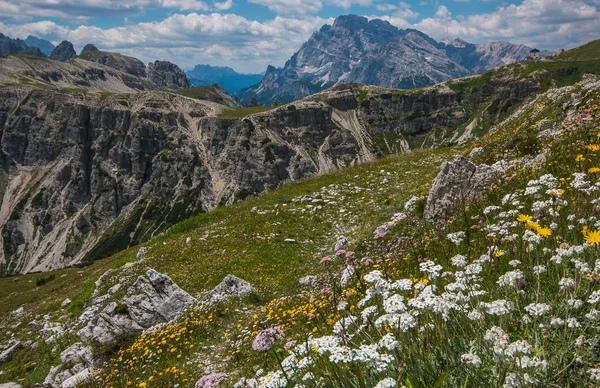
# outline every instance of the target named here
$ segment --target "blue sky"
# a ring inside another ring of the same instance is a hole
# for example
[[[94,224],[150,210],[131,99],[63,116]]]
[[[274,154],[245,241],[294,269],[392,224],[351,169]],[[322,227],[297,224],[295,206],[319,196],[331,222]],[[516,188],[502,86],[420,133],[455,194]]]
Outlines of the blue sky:
[[[386,20],[399,28],[416,28],[437,39],[453,39],[458,37],[476,43],[503,40],[545,49],[570,48],[600,37],[600,0],[409,0],[401,1],[379,0],[0,0],[0,32],[13,37],[23,38],[32,35],[47,39],[56,44],[65,39],[73,42],[78,51],[89,42],[100,48],[138,57],[146,62],[159,59],[172,61],[187,69],[201,63],[229,66],[240,72],[263,72],[268,64],[279,67],[317,30],[324,24],[331,24],[336,16],[349,13]]]

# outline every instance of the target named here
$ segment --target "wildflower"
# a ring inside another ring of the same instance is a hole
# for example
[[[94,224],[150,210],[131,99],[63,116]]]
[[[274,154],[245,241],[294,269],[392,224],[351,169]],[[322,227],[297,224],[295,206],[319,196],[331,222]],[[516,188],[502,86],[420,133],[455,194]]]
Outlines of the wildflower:
[[[389,378],[389,377],[378,382],[375,386],[375,388],[392,388],[396,387],[396,382],[393,378]]]
[[[540,225],[537,223],[532,221],[528,221],[525,225],[527,229],[529,229],[535,231],[539,230],[540,229]]]
[[[539,316],[543,315],[551,310],[551,306],[547,304],[541,303],[533,303],[525,307],[525,310],[531,315],[535,316]]]
[[[475,354],[471,353],[466,353],[461,356],[461,361],[462,363],[467,365],[471,365],[475,367],[479,367],[481,365],[481,361],[480,357]]]
[[[600,172],[600,168],[596,167],[593,167],[589,169],[588,172],[591,173],[598,173]]]
[[[585,237],[585,241],[589,243],[591,245],[596,245],[600,244],[600,232],[599,230],[595,230],[595,231],[588,232],[586,236]]]
[[[262,352],[270,350],[273,345],[277,339],[283,339],[283,332],[277,327],[275,326],[270,328],[263,330],[255,337],[252,344],[252,348],[257,351],[261,351]]]
[[[578,154],[575,160],[578,162],[581,162],[585,160],[584,156],[582,154]]]
[[[290,340],[292,341],[288,341],[284,346],[284,349],[289,350],[290,350],[296,345],[296,341],[294,340]]]
[[[517,221],[526,223],[531,221],[532,220],[532,216],[529,215],[519,214],[518,218],[517,216]]]
[[[544,238],[547,238],[552,235],[552,231],[550,228],[544,227],[546,228],[538,228],[537,231],[538,235],[539,235]]]
[[[211,373],[213,374],[206,375],[196,382],[195,388],[215,388],[219,386],[219,384],[227,378],[227,375],[224,373]]]
[[[323,257],[320,261],[321,266],[322,265],[328,262],[332,261],[332,258],[328,256],[325,256],[327,257]]]
[[[590,144],[586,146],[586,150],[587,149],[590,151],[595,152],[600,150],[600,146],[596,144]]]
[[[576,318],[569,318],[567,321],[567,326],[570,328],[580,328],[581,326],[581,325]]]
[[[448,240],[449,240],[453,243],[458,247],[466,236],[465,232],[461,231],[460,232],[452,233],[451,233],[446,236]]]

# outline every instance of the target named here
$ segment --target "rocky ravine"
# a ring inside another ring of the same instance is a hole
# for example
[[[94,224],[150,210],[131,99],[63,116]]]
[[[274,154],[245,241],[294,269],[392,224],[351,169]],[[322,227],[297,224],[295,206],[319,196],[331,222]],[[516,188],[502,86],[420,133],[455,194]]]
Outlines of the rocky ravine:
[[[122,94],[63,92],[51,89],[7,88],[0,90],[0,227],[1,233],[0,258],[5,274],[45,271],[99,258],[146,240],[186,217],[278,186],[281,182],[300,179],[341,167],[370,160],[377,156],[446,143],[450,137],[458,138],[455,128],[470,121],[472,112],[490,105],[490,100],[498,100],[496,105],[515,104],[540,89],[539,79],[495,81],[480,90],[453,91],[445,85],[412,92],[355,85],[345,85],[270,111],[240,119],[228,120],[215,117],[224,107],[215,103],[196,100],[165,92]],[[468,132],[459,138],[466,140],[471,136]]]

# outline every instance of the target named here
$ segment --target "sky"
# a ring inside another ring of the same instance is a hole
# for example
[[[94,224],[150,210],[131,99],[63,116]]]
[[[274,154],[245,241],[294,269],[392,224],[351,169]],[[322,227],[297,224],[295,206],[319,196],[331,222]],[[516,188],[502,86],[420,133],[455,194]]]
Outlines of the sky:
[[[353,14],[385,20],[399,28],[415,28],[438,40],[460,38],[473,43],[479,43],[502,40],[550,50],[574,47],[600,37],[600,0],[407,0],[403,1],[375,0],[0,0],[0,32],[11,37],[24,39],[30,34],[57,44],[64,40],[71,41],[78,52],[86,43],[94,43],[100,50],[114,51],[136,57],[146,62],[157,60],[169,60],[187,70],[198,64],[228,66],[242,73],[261,73],[270,65],[282,67],[287,59],[316,31],[324,24],[332,24],[336,17],[345,14]]]

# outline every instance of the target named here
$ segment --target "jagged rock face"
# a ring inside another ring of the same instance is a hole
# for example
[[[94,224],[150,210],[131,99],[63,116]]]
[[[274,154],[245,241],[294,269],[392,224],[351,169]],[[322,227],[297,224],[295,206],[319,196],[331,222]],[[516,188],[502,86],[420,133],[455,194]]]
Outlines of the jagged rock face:
[[[80,56],[83,56],[87,54],[94,53],[99,51],[95,45],[91,44],[86,44],[82,50],[80,54]]]
[[[171,89],[186,89],[191,88],[191,84],[186,74],[175,64],[165,61],[156,61],[148,65],[147,74],[148,80],[159,87],[165,87]]]
[[[0,209],[0,262],[8,263],[8,273],[44,271],[99,258],[147,240],[174,223],[193,215],[279,186],[281,182],[297,180],[392,153],[406,152],[411,149],[440,144],[449,138],[436,138],[440,128],[452,128],[464,124],[470,117],[464,110],[476,111],[490,105],[491,99],[498,99],[498,107],[506,101],[517,102],[539,90],[539,84],[530,80],[491,83],[480,91],[465,89],[457,92],[444,88],[410,92],[352,85],[344,85],[292,104],[241,119],[229,120],[214,117],[224,106],[162,92],[152,92],[112,96],[27,89],[0,89],[0,167],[0,196],[3,200]]]
[[[63,41],[54,49],[50,55],[49,59],[65,62],[76,56],[76,53],[73,46],[71,42],[67,41]]]
[[[44,56],[38,47],[30,47],[23,41],[19,39],[12,39],[0,33],[0,56],[18,54],[22,54],[38,56],[42,57]]]
[[[313,35],[285,65],[282,69],[269,68],[260,84],[244,91],[240,95],[246,103],[253,95],[262,103],[269,105],[276,101],[288,102],[338,84],[355,82],[373,85],[408,89],[421,87],[491,69],[499,65],[524,60],[529,54],[530,48],[503,42],[480,45],[475,45],[460,41],[441,43],[416,30],[401,30],[384,21],[376,19],[371,20],[353,15],[345,15],[336,19],[332,26],[326,25]]]
[[[82,58],[113,68],[136,77],[146,78],[146,67],[144,63],[138,59],[115,53],[103,52],[96,49],[96,51],[89,51],[86,53],[82,53]]]

